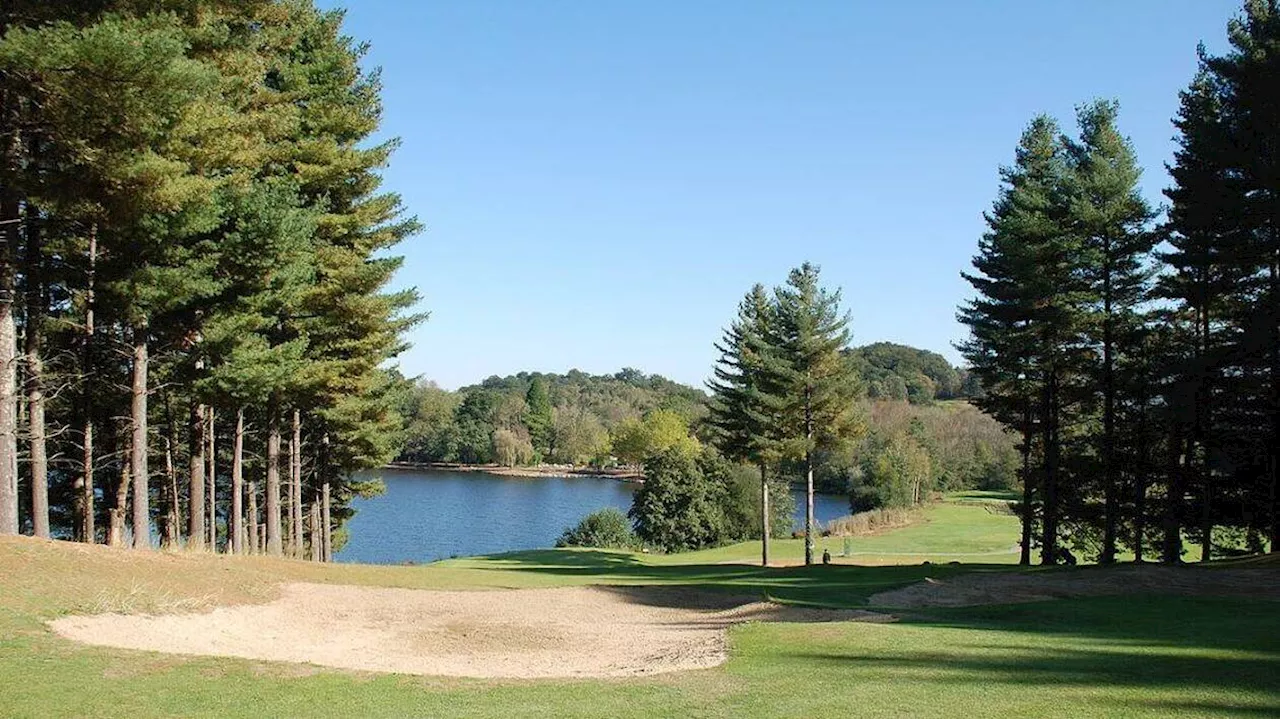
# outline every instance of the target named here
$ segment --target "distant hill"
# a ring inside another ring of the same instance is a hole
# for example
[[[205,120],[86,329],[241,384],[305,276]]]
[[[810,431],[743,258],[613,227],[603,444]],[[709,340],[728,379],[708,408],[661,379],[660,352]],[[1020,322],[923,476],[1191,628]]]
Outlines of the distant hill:
[[[967,371],[951,365],[946,358],[936,352],[888,342],[878,342],[849,350],[848,354],[855,363],[865,383],[868,397],[878,399],[905,399],[915,404],[926,404],[934,401],[975,396],[979,390]]]
[[[565,373],[522,372],[504,377],[492,376],[479,383],[450,392],[420,379],[405,392],[400,412],[407,418],[405,448],[399,459],[406,462],[517,463],[544,461],[577,465],[608,460],[612,436],[620,426],[659,409],[673,413],[698,435],[705,435],[708,396],[705,391],[629,367],[613,374],[593,375],[575,369]],[[941,354],[884,341],[846,351],[860,371],[869,399],[905,400],[918,405],[973,396],[974,390],[965,370],[951,366]]]
[[[592,375],[575,369],[563,374],[524,372],[504,377],[494,376],[451,393],[425,381],[418,381],[406,395],[401,410],[407,420],[406,447],[399,460],[412,462],[515,463],[525,464],[534,459],[569,464],[597,463],[608,458],[611,432],[623,423],[659,409],[678,415],[686,426],[697,425],[707,412],[707,396],[702,390],[628,367],[612,375]],[[534,396],[542,398],[546,418],[539,420],[537,408],[529,406]],[[540,390],[530,394],[536,382]]]
[[[653,409],[671,409],[691,423],[705,415],[706,394],[703,390],[676,382],[656,374],[648,374],[633,368],[625,368],[611,375],[593,375],[574,369],[563,374],[530,372],[522,372],[504,377],[491,376],[478,384],[460,388],[458,393],[493,392],[524,398],[535,379],[541,379],[546,384],[553,408],[564,410],[581,408],[595,415],[607,428],[625,419],[639,416]]]

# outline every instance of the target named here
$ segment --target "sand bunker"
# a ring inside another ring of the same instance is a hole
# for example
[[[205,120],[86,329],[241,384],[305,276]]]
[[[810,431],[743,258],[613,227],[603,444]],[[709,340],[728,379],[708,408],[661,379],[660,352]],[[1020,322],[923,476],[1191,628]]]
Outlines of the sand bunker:
[[[628,676],[716,666],[726,660],[725,629],[746,621],[893,621],[891,616],[869,612],[801,609],[728,596],[668,588],[592,587],[495,591],[434,591],[301,583],[285,585],[279,598],[267,604],[217,608],[207,613],[151,616],[112,614],[66,617],[49,623],[60,636],[95,645],[181,654],[225,656],[312,664],[346,669],[441,676],[526,678]]]
[[[1028,602],[1073,597],[1145,594],[1168,594],[1190,596],[1228,596],[1270,599],[1280,599],[1280,571],[1269,569],[1234,569],[1148,566],[1121,566],[1109,569],[1090,568],[1072,571],[1017,573],[971,573],[944,580],[930,580],[899,589],[880,593],[869,598],[872,606],[907,608],[938,606],[962,606]]]

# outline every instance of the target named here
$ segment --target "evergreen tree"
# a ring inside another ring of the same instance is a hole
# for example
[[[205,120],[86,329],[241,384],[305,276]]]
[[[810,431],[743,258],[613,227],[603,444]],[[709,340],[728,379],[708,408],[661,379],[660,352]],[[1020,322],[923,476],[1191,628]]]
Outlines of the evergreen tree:
[[[522,420],[529,433],[533,448],[540,458],[550,455],[554,433],[554,420],[550,398],[545,381],[540,377],[535,377],[531,382],[526,397],[525,411]]]
[[[1120,444],[1117,419],[1120,408],[1135,388],[1120,385],[1117,366],[1130,350],[1125,340],[1135,337],[1135,331],[1142,323],[1142,304],[1148,300],[1151,276],[1150,255],[1156,236],[1148,229],[1154,215],[1137,187],[1141,172],[1131,146],[1116,128],[1117,104],[1099,101],[1079,109],[1080,140],[1067,142],[1070,170],[1067,175],[1070,228],[1079,238],[1088,299],[1087,336],[1099,359],[1090,370],[1088,381],[1102,396],[1102,426],[1097,449],[1101,466],[1103,534],[1100,562],[1115,562],[1121,517],[1121,470],[1124,447]]]
[[[97,538],[96,478],[113,477],[110,541],[123,542],[131,500],[134,546],[150,545],[152,515],[161,517],[161,541],[216,544],[225,513],[228,544],[242,551],[257,540],[257,496],[253,472],[266,470],[267,546],[280,545],[280,414],[295,417],[287,498],[294,549],[303,549],[303,506],[310,504],[312,557],[331,557],[332,522],[349,514],[341,504],[367,488],[350,474],[391,458],[402,435],[386,362],[402,349],[402,331],[420,318],[407,312],[415,293],[384,291],[400,261],[387,251],[418,227],[402,217],[399,199],[377,189],[394,143],[369,144],[380,117],[378,76],[359,70],[363,47],[341,33],[341,13],[318,11],[309,0],[251,0],[247,2],[33,3],[23,0],[0,8],[0,138],[7,153],[0,169],[0,201],[7,221],[0,229],[0,356],[7,371],[16,368],[18,329],[22,330],[34,531],[43,534],[75,513],[73,534],[90,542]],[[0,374],[0,531],[17,531],[17,376]],[[56,485],[40,457],[60,453],[77,457],[74,492]],[[236,416],[229,493],[222,488],[217,452],[231,416]],[[244,444],[266,427],[267,462],[246,457]],[[155,445],[163,444],[165,482],[156,490]],[[67,400],[45,391],[52,381],[75,388]],[[178,442],[181,415],[189,415],[185,447]],[[176,465],[189,465],[188,482],[178,485]],[[24,313],[12,302],[22,290]]]
[[[989,229],[979,241],[979,253],[973,260],[975,272],[962,274],[978,295],[959,309],[959,320],[969,328],[970,338],[958,346],[972,374],[978,378],[984,390],[974,403],[1020,434],[1022,484],[1020,564],[1030,565],[1037,502],[1036,479],[1032,467],[1038,408],[1034,340],[1030,330],[1035,307],[1031,289],[1037,269],[1035,262],[1035,239],[1026,232],[1043,223],[1045,182],[1039,153],[1047,149],[1044,143],[1056,134],[1056,125],[1048,117],[1037,117],[1021,138],[1015,166],[1001,169],[1003,185],[994,207],[985,217]]]
[[[723,339],[715,347],[722,354],[714,370],[714,378],[708,384],[713,394],[710,403],[710,422],[716,430],[715,443],[722,454],[732,459],[757,465],[760,473],[760,521],[762,545],[762,566],[768,566],[771,517],[769,467],[777,462],[779,455],[777,436],[780,412],[784,405],[784,398],[767,394],[764,355],[773,349],[765,345],[768,326],[776,310],[763,285],[756,284],[739,305],[738,316],[725,331]]]
[[[815,456],[817,451],[856,436],[862,430],[854,401],[861,393],[860,381],[852,363],[843,352],[850,341],[849,316],[840,309],[840,292],[823,289],[819,283],[819,267],[806,263],[790,272],[786,285],[775,289],[775,313],[765,326],[762,347],[768,348],[761,356],[761,389],[764,395],[786,398],[779,410],[775,432],[785,455],[801,460],[806,480],[806,565],[814,561],[814,528],[813,505]]]
[[[1173,271],[1161,281],[1161,293],[1179,304],[1173,316],[1179,333],[1167,403],[1171,409],[1168,503],[1164,515],[1164,557],[1178,562],[1184,528],[1199,536],[1204,558],[1213,556],[1213,526],[1221,524],[1270,536],[1272,552],[1280,539],[1280,447],[1280,243],[1280,150],[1276,150],[1280,121],[1274,89],[1280,78],[1280,8],[1274,0],[1248,0],[1241,17],[1232,21],[1228,29],[1231,50],[1219,57],[1200,50],[1200,71],[1184,93],[1176,121],[1179,147],[1170,171],[1176,184],[1165,192],[1172,203],[1169,214],[1170,252],[1164,256]]]
[[[1004,423],[1022,433],[1024,494],[1023,511],[1023,561],[1028,561],[1032,501],[1036,494],[1029,483],[1033,445],[1039,450],[1037,481],[1042,561],[1047,564],[1057,563],[1064,508],[1073,498],[1075,488],[1063,463],[1063,448],[1072,438],[1063,432],[1070,427],[1082,395],[1081,377],[1087,358],[1083,313],[1089,294],[1080,265],[1082,251],[1077,236],[1069,228],[1065,149],[1055,121],[1042,115],[1034,119],[1021,137],[1014,166],[1002,171],[1004,186],[992,212],[987,215],[988,230],[974,263],[978,273],[965,276],[979,293],[976,299],[961,309],[960,319],[971,328],[971,339],[960,347],[982,381],[986,395],[978,401]],[[1038,444],[1033,444],[1032,427],[1036,430]]]

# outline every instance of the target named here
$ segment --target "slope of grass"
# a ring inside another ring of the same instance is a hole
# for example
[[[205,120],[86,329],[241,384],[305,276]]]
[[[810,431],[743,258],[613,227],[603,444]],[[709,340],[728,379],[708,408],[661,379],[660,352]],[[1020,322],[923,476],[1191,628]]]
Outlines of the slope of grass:
[[[730,631],[731,661],[717,669],[624,680],[538,681],[480,681],[363,674],[248,660],[163,655],[80,646],[50,634],[43,621],[63,614],[108,611],[192,611],[229,603],[267,601],[282,580],[434,588],[485,589],[601,583],[674,584],[830,606],[861,606],[878,591],[964,572],[1024,571],[995,564],[762,568],[720,561],[755,558],[756,544],[682,555],[654,556],[616,552],[548,550],[451,561],[418,567],[322,566],[297,561],[133,552],[0,537],[0,717],[314,716],[319,717],[534,717],[999,716],[1254,717],[1280,714],[1280,602],[1148,596],[1062,600],[1033,604],[909,613],[897,624],[750,624]],[[1012,541],[1008,515],[989,514],[979,506],[939,505],[925,524],[855,541],[888,559],[910,552],[996,548]],[[1264,571],[1275,571],[1273,562],[1255,562]]]
[[[834,562],[868,565],[918,564],[927,561],[935,564],[955,561],[989,563],[1016,563],[1018,558],[1016,544],[1019,534],[1019,519],[1003,510],[997,500],[1004,497],[999,493],[963,493],[923,508],[920,523],[870,536],[849,538],[849,555],[845,556],[845,537],[820,537],[816,539],[816,551],[819,556],[825,548],[830,551]],[[760,542],[752,541],[697,552],[653,558],[654,563],[688,563],[759,562]],[[772,562],[796,564],[804,560],[804,539],[774,539],[771,543]]]

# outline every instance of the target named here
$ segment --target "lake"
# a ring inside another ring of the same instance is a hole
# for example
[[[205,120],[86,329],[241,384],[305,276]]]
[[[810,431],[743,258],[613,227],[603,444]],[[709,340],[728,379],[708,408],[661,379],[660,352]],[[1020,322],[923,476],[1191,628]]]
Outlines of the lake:
[[[467,556],[552,547],[562,531],[593,511],[612,506],[625,512],[638,485],[607,478],[583,477],[561,478],[513,478],[484,473],[387,469],[376,474],[385,481],[387,493],[374,498],[354,500],[355,515],[347,524],[350,537],[345,547],[334,555],[337,561],[383,564],[422,563],[457,556]],[[815,499],[815,518],[822,523],[849,513],[846,497],[820,494]],[[803,525],[803,491],[795,491],[797,526]]]

